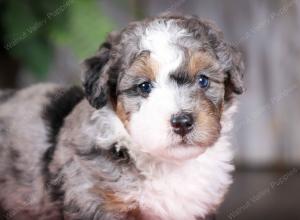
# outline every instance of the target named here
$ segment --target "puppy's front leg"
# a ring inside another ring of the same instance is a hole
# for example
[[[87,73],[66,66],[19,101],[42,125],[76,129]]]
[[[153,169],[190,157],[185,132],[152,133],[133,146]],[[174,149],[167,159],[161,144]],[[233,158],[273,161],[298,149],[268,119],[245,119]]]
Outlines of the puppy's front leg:
[[[103,109],[95,111],[92,116],[91,119],[96,127],[96,141],[97,145],[98,145],[105,149],[110,149],[112,145],[113,147],[114,145],[117,149],[126,148],[134,145],[129,135],[120,119],[110,107],[104,107]]]

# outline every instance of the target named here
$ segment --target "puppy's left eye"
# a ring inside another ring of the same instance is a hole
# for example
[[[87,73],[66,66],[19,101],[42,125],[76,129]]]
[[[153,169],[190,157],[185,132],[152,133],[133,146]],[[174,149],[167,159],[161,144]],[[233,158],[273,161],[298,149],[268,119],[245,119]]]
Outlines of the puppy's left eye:
[[[210,82],[207,76],[206,76],[202,74],[201,74],[198,81],[199,86],[204,89],[209,87]]]
[[[151,83],[149,82],[144,82],[138,85],[138,89],[141,94],[145,96],[145,95],[149,95],[147,94],[151,93],[153,87]]]

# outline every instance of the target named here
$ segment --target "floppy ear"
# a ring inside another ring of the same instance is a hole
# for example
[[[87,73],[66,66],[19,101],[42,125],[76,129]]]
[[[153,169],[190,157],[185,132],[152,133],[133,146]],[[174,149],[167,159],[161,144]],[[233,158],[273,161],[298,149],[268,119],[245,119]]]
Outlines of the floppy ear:
[[[112,99],[115,94],[116,80],[118,73],[116,66],[114,68],[114,63],[112,53],[112,46],[118,43],[120,37],[120,33],[116,31],[112,31],[108,36],[106,40],[99,48],[98,52],[94,56],[83,61],[82,66],[82,80],[83,86],[85,93],[87,99],[92,106],[97,109],[102,108],[107,103],[109,99],[113,101]]]
[[[244,91],[243,81],[244,69],[245,71],[244,63],[242,58],[242,54],[234,47],[225,42],[223,37],[223,33],[212,23],[207,21],[203,23],[205,23],[208,28],[207,34],[208,32],[208,37],[212,46],[216,51],[217,57],[219,60],[225,71],[226,76],[225,85],[225,101],[229,101],[232,98],[233,94],[242,94]]]
[[[225,92],[224,99],[225,101],[229,101],[233,98],[233,94],[242,94],[244,91],[243,78],[245,69],[244,64],[242,57],[242,55],[236,48],[228,46],[231,48],[229,48],[230,54],[232,58],[231,60],[231,64],[227,71],[226,70],[227,77],[225,80]]]
[[[102,107],[107,103],[109,96],[109,75],[108,71],[109,67],[109,61],[111,53],[111,48],[112,46],[110,42],[104,42],[100,47],[96,55],[83,61],[82,66],[83,67],[82,76],[83,85],[85,93],[87,99],[94,108],[98,109]]]
[[[228,76],[229,84],[231,84],[232,91],[237,94],[242,94],[244,91],[243,79],[245,68],[244,63],[242,57],[242,55],[236,48],[232,47],[229,49],[231,50],[232,58],[232,64],[228,71],[227,72]]]

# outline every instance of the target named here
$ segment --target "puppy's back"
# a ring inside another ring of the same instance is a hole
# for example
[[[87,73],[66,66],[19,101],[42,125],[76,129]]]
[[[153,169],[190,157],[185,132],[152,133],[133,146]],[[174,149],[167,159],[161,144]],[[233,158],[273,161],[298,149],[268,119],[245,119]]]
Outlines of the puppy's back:
[[[6,217],[18,219],[18,216],[24,216],[24,210],[40,209],[39,205],[47,202],[42,200],[49,199],[45,196],[45,181],[43,175],[44,158],[47,151],[51,146],[52,136],[57,134],[59,129],[60,124],[56,124],[60,117],[64,117],[64,115],[68,113],[70,106],[56,111],[55,106],[52,107],[53,103],[59,102],[55,105],[64,104],[58,101],[67,94],[68,89],[62,87],[54,84],[41,84],[17,91],[0,91],[0,202],[0,206],[6,213]],[[51,126],[56,126],[56,133],[52,134]],[[77,103],[81,95],[75,100]],[[50,120],[57,120],[54,124]],[[74,100],[70,105],[75,105]]]

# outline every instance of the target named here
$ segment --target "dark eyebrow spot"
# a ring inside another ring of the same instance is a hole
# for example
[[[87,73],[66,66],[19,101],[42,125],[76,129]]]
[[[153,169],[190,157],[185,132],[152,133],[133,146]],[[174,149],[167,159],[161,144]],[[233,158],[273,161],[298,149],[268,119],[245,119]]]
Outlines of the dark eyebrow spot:
[[[176,72],[171,74],[170,77],[171,80],[176,82],[179,85],[187,85],[192,84],[194,80],[187,72],[183,71],[178,71]]]

